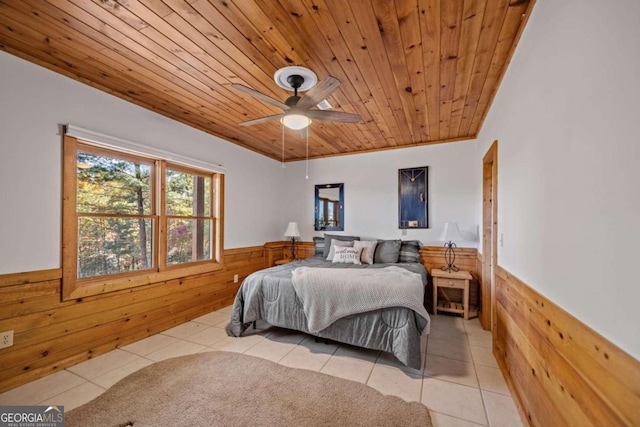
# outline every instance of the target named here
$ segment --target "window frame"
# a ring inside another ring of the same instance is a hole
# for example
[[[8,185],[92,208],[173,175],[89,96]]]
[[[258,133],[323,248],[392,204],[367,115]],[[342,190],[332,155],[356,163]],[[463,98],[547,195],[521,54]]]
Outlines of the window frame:
[[[160,222],[160,233],[165,239],[160,241],[160,244],[163,240],[165,244],[160,246],[158,250],[160,260],[160,267],[165,270],[183,268],[186,264],[174,264],[170,265],[167,263],[168,235],[168,220],[182,218],[210,220],[212,223],[211,230],[212,234],[211,239],[211,259],[191,261],[187,264],[190,266],[207,263],[216,258],[216,249],[215,244],[217,237],[216,217],[218,201],[215,197],[218,191],[215,173],[202,171],[198,169],[164,161],[160,165],[159,172],[162,186],[160,207],[163,211],[164,220]],[[185,216],[168,214],[166,208],[166,173],[167,169],[194,175],[209,177],[211,179],[211,183],[209,191],[210,211],[209,215],[199,216],[195,215]]]
[[[62,261],[62,301],[133,288],[163,281],[224,270],[223,251],[224,174],[183,165],[145,155],[132,154],[122,150],[104,147],[66,135],[63,139]],[[94,153],[100,153],[125,160],[142,161],[153,165],[151,176],[154,189],[151,194],[152,211],[150,216],[154,221],[152,251],[153,267],[149,269],[85,278],[78,278],[78,219],[82,216],[77,213],[77,154],[79,150]],[[210,191],[212,228],[211,249],[211,259],[175,265],[166,265],[167,239],[167,219],[165,201],[165,172],[167,167],[189,173],[211,177]]]

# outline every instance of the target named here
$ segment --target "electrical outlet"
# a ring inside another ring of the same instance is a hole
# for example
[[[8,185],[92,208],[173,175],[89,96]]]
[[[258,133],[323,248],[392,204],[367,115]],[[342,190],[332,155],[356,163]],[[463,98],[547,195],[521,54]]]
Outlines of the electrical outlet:
[[[239,278],[238,274],[234,274],[233,278],[234,282],[234,283],[238,283],[239,279]]]
[[[13,346],[13,336],[14,330],[9,330],[11,331],[7,331],[0,333],[0,348],[5,348]]]

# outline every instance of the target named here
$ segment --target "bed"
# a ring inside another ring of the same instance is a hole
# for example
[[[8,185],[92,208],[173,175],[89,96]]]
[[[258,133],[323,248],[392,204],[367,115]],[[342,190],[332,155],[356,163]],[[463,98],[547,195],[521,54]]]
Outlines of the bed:
[[[386,242],[392,242],[394,246],[410,248],[415,254],[395,258],[400,262],[381,262],[395,259],[382,256],[377,258],[377,262],[358,264],[328,261],[318,239],[314,239],[317,245],[317,253],[315,257],[265,269],[251,274],[243,281],[233,304],[231,318],[227,331],[228,335],[239,337],[257,321],[262,320],[274,326],[300,331],[318,337],[361,347],[393,353],[398,360],[409,367],[420,369],[422,358],[420,344],[420,336],[429,332],[429,317],[423,305],[428,273],[419,261],[419,244],[397,241],[381,241],[378,249],[389,246]],[[304,280],[315,277],[320,279],[345,277],[344,282],[332,283],[322,280],[315,293],[307,290],[312,288]],[[379,289],[373,298],[371,294],[373,286],[364,280],[375,280]],[[335,320],[336,314],[326,315],[334,306],[341,307]],[[320,300],[318,294],[329,293],[328,300]],[[400,281],[406,278],[412,282],[406,286]],[[335,286],[328,293],[324,286]],[[347,249],[337,248],[341,255]],[[343,241],[350,236],[339,236]],[[412,289],[406,292],[402,289]]]

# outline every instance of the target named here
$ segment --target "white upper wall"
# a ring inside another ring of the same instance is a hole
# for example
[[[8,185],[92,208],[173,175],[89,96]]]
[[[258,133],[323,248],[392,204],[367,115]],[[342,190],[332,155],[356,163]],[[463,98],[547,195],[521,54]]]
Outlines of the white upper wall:
[[[622,0],[615,4],[594,0],[538,0],[479,137],[478,163],[494,139],[498,139],[498,231],[504,235],[504,247],[499,248],[498,261],[500,265],[635,357],[640,359],[640,311],[637,307],[640,296],[640,281],[637,267],[640,238],[640,80],[638,73],[640,69],[640,1]],[[481,208],[478,204],[476,222],[481,220]],[[480,190],[481,182],[479,175],[475,180]]]
[[[225,205],[225,248],[261,245],[265,242],[279,239],[283,213],[281,192],[283,173],[278,162],[177,122],[8,54],[0,52],[0,220],[0,274],[56,268],[60,267],[61,183],[61,138],[58,125],[68,123],[102,133],[195,158],[221,164],[226,168]]]
[[[475,182],[480,165],[475,160],[477,149],[475,141],[442,144],[319,159],[309,161],[309,180],[305,179],[305,161],[286,163],[285,221],[297,221],[303,240],[310,240],[314,236],[322,236],[325,232],[314,230],[314,206],[315,184],[345,183],[345,228],[343,232],[327,232],[333,234],[357,235],[366,238],[401,239],[405,240],[416,239],[425,244],[443,245],[439,240],[445,222],[457,222],[466,241],[458,246],[476,247],[478,220],[475,215],[480,201]],[[428,197],[429,229],[407,229],[404,236],[398,226],[398,169],[429,166]]]

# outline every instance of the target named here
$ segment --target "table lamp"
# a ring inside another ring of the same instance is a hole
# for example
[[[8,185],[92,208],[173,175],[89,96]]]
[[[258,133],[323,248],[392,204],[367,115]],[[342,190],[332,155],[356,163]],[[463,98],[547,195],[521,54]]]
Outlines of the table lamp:
[[[300,239],[300,233],[298,227],[297,222],[289,222],[286,230],[284,236],[291,239],[291,256],[290,261],[293,261],[297,259],[296,255],[295,246],[296,239]]]

